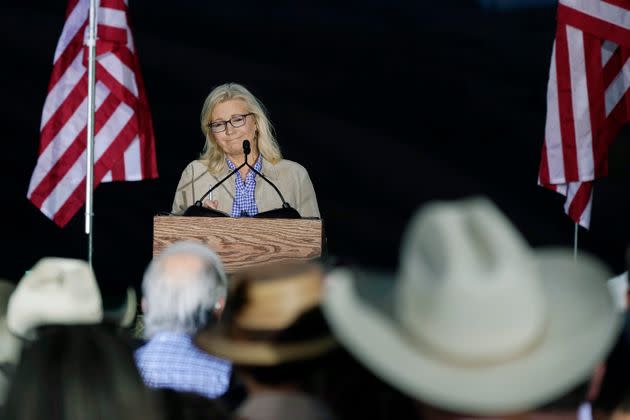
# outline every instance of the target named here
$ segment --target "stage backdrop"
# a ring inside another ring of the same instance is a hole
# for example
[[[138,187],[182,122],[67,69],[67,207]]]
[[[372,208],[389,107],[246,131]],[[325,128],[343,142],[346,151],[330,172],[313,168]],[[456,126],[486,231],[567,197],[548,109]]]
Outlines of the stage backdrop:
[[[232,80],[248,86],[268,107],[285,157],[304,164],[312,178],[325,222],[330,254],[344,261],[395,269],[401,235],[411,213],[428,200],[457,198],[482,193],[492,198],[512,219],[532,245],[573,245],[573,225],[562,210],[563,197],[536,186],[546,109],[546,88],[555,24],[554,7],[505,11],[480,10],[478,2],[455,2],[429,9],[416,2],[350,2],[342,6],[315,1],[292,4],[246,1],[228,7],[218,2],[174,2],[130,0],[131,18],[155,128],[159,179],[134,183],[103,184],[95,191],[94,260],[100,284],[106,295],[114,295],[128,285],[138,285],[151,255],[152,216],[170,208],[176,184],[185,165],[199,154],[204,143],[198,119],[205,96],[215,85]],[[42,256],[88,257],[82,212],[61,230],[25,199],[37,155],[40,120],[55,48],[64,20],[65,3],[36,0],[24,5],[13,2],[0,6],[0,41],[3,47],[1,120],[4,149],[0,154],[3,242],[0,276],[16,280]],[[591,232],[581,231],[580,247],[603,257],[616,273],[625,269],[624,254],[630,231],[628,189],[628,130],[611,150],[611,176],[595,184]]]

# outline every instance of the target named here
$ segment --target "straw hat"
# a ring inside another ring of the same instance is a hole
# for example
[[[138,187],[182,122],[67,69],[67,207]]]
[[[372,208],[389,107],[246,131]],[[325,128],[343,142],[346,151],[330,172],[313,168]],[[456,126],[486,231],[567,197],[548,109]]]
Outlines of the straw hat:
[[[269,366],[317,357],[327,352],[337,345],[330,333],[319,309],[323,291],[322,269],[316,264],[292,264],[255,269],[256,271],[242,274],[240,278],[235,278],[235,291],[229,298],[229,302],[224,318],[216,328],[202,331],[196,338],[197,345],[211,354],[231,360],[236,364],[258,366]]]
[[[594,258],[581,254],[576,262],[569,250],[533,250],[497,208],[487,200],[477,198],[448,203],[431,203],[417,213],[408,227],[404,238],[397,275],[393,278],[373,273],[354,272],[348,269],[338,269],[328,276],[325,297],[324,312],[336,336],[344,346],[376,374],[395,387],[421,401],[455,412],[484,415],[493,415],[528,410],[559,397],[587,378],[597,362],[604,359],[619,331],[621,315],[613,303],[606,285],[609,272]]]

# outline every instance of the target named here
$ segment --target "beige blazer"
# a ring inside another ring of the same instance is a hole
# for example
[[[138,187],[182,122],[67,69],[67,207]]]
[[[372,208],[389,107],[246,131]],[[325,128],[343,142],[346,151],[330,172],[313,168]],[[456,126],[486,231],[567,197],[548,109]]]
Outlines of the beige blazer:
[[[263,158],[261,173],[276,185],[282,194],[286,202],[298,211],[302,217],[320,217],[315,192],[309,176],[305,168],[296,162],[284,159],[274,165]],[[178,184],[173,203],[172,212],[176,214],[180,214],[193,204],[214,185],[230,173],[229,168],[223,173],[216,176],[209,173],[205,164],[198,160],[194,160],[184,170]],[[256,177],[255,198],[259,212],[271,210],[282,207],[282,201],[272,186],[260,177]],[[231,214],[235,191],[235,174],[218,187],[206,199],[218,200],[218,210]]]

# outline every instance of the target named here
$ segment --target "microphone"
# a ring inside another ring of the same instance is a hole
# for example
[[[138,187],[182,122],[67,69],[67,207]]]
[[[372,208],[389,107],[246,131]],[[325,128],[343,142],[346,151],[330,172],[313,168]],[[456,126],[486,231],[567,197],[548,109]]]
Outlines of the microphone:
[[[245,139],[243,142],[243,152],[245,156],[245,162],[247,162],[247,155],[249,155],[251,151],[250,147],[250,143],[249,140]]]
[[[216,184],[209,189],[202,197],[195,202],[195,206],[202,206],[203,200],[215,189],[219,186],[225,181],[232,176],[242,168],[247,165],[248,166],[247,160],[247,156],[251,151],[250,144],[249,140],[245,139],[242,144],[243,146],[243,152],[245,156],[245,162],[236,168],[225,177]]]
[[[191,206],[187,208],[183,214],[185,216],[198,216],[221,217],[227,217],[230,216],[218,210],[209,208],[203,206],[203,200],[213,191],[247,164],[247,155],[251,152],[249,140],[245,139],[243,142],[243,150],[245,157],[245,162],[237,167],[226,176],[214,185]]]
[[[249,140],[245,139],[242,144],[244,157],[244,163],[237,167],[225,177],[209,189],[206,193],[184,212],[184,216],[219,216],[224,217],[228,215],[215,209],[209,209],[203,206],[203,201],[208,195],[225,181],[236,173],[242,168],[246,166],[255,173],[272,186],[282,201],[282,208],[271,210],[260,213],[253,217],[270,218],[301,218],[299,212],[290,206],[285,200],[277,186],[261,173],[248,163],[247,157],[251,152],[251,145]]]

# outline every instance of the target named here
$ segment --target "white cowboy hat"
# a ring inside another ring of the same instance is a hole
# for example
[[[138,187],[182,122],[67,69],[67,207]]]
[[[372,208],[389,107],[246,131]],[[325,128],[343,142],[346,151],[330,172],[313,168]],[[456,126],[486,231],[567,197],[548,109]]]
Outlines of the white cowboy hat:
[[[354,272],[346,268],[333,271],[328,275],[324,303],[324,313],[338,339],[359,360],[388,383],[418,400],[455,412],[483,415],[513,413],[534,408],[559,397],[587,378],[597,362],[603,360],[616,337],[621,323],[621,314],[615,307],[606,286],[610,274],[597,260],[581,254],[576,261],[568,250],[533,250],[495,206],[487,200],[476,198],[452,203],[432,203],[421,210],[410,224],[404,238],[398,274],[393,278],[373,273]]]
[[[4,279],[0,279],[0,365],[15,363],[18,357],[21,348],[19,339],[12,334],[10,332],[7,325],[7,317],[6,317],[8,302],[15,288],[14,284]]]
[[[100,292],[92,269],[85,261],[65,258],[52,258],[48,257],[40,260],[19,282],[9,301],[7,316],[8,328],[17,336],[28,338],[32,338],[35,329],[42,325],[65,324],[79,324],[100,323],[103,318],[103,312]]]
[[[14,366],[19,358],[19,354],[21,349],[21,344],[19,339],[9,332],[7,325],[6,318],[6,313],[8,301],[15,287],[13,283],[0,278],[0,406],[4,405],[9,385],[9,366]]]
[[[7,316],[7,327],[14,335],[24,338],[35,338],[34,330],[43,325],[96,324],[106,321],[114,322],[124,327],[129,326],[133,320],[136,312],[136,297],[133,289],[128,289],[125,304],[116,310],[104,313],[101,295],[93,270],[86,261],[77,259],[46,257],[38,261],[35,266],[24,275],[11,295],[8,303]]]

